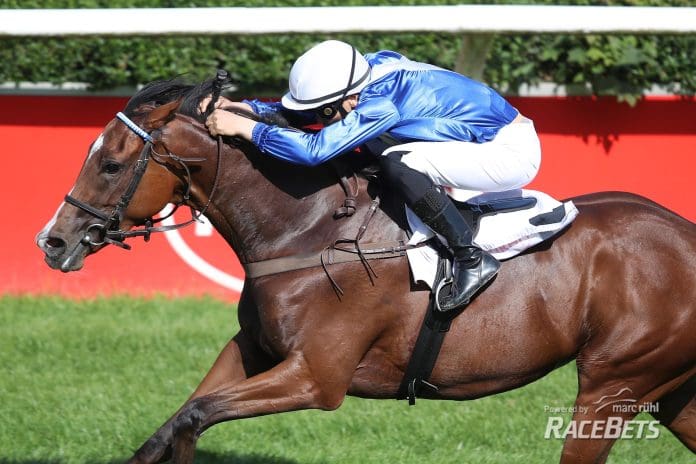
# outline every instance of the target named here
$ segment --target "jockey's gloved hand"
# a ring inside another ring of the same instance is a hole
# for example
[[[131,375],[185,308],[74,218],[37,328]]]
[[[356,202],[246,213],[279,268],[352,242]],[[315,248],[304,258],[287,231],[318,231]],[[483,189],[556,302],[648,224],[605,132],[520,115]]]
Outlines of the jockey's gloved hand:
[[[239,102],[235,102],[224,97],[220,96],[214,105],[215,109],[231,109],[237,107],[244,110],[248,111],[252,110],[250,106],[244,103]],[[209,95],[202,99],[198,106],[198,110],[203,114],[207,109],[209,103],[212,97],[213,96]]]

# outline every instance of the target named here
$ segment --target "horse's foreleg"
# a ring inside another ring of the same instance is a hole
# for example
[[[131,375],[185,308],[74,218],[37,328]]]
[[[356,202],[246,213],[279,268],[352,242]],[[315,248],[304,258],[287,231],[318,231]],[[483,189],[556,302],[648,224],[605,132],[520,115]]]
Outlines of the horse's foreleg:
[[[336,409],[344,399],[349,382],[339,376],[317,375],[317,378],[330,379],[322,384],[317,382],[303,354],[295,352],[291,354],[287,359],[270,370],[237,384],[226,385],[213,392],[190,401],[180,413],[174,423],[174,448],[173,461],[177,464],[189,464],[193,462],[193,454],[197,437],[208,428],[217,423],[230,420],[303,409],[320,409],[329,410]]]
[[[272,367],[272,361],[263,353],[246,337],[244,333],[240,332],[224,347],[206,376],[189,399],[189,401],[211,392],[223,385],[238,383],[249,377]],[[151,438],[146,441],[128,462],[132,464],[148,464],[161,462],[169,458],[172,454],[173,428],[174,420],[183,408],[183,405]]]

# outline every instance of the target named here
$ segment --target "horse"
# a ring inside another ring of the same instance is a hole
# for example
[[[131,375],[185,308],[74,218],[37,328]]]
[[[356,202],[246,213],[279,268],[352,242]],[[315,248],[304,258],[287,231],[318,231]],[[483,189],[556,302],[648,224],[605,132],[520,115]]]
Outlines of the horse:
[[[639,411],[635,408],[612,410],[605,401],[620,398],[641,405],[660,405],[650,412],[690,450],[696,452],[696,225],[646,198],[624,192],[602,192],[571,198],[580,213],[561,235],[503,263],[497,278],[454,319],[428,382],[438,387],[422,391],[425,399],[470,400],[525,386],[575,358],[578,372],[578,390],[571,424],[629,423]],[[260,153],[253,145],[237,140],[216,141],[207,131],[197,105],[211,90],[210,80],[196,85],[172,80],[150,83],[132,97],[121,116],[110,121],[92,145],[73,188],[36,240],[49,267],[67,272],[80,270],[86,257],[111,244],[126,247],[124,239],[161,230],[151,220],[169,202],[203,213],[233,249],[247,272],[262,263],[321,253],[330,243],[360,232],[365,243],[384,243],[404,237],[403,223],[388,205],[374,208],[375,182],[369,174],[351,177],[358,187],[353,216],[334,217],[333,210],[345,200],[345,188],[331,166],[299,167]],[[229,341],[191,396],[131,457],[128,463],[193,462],[196,442],[202,432],[220,422],[303,409],[335,410],[347,395],[378,399],[396,398],[431,294],[426,286],[413,283],[406,257],[371,260],[372,278],[362,260],[334,264],[328,270],[318,264],[257,275],[248,272],[238,305],[240,331]],[[606,433],[588,440],[582,434],[566,433],[560,461],[564,464],[605,462],[616,437]],[[361,227],[369,214],[372,218],[368,227]],[[341,284],[342,295],[332,282]]]

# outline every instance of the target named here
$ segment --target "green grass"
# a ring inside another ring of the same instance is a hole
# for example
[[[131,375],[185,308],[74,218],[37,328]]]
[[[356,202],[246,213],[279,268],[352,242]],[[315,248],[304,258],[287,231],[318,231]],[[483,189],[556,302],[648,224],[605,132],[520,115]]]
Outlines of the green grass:
[[[124,461],[188,396],[237,327],[234,308],[212,299],[154,300],[115,298],[76,302],[56,298],[0,297],[0,464],[112,463]],[[542,438],[549,414],[543,406],[571,406],[576,392],[575,368],[572,364],[523,389],[470,402],[435,402],[419,400],[416,407],[409,407],[403,402],[350,399],[336,412],[303,411],[216,425],[200,439],[196,463],[354,464],[383,463],[531,463],[558,462],[562,441]],[[619,440],[612,453],[610,463],[694,462],[694,456],[663,428],[659,440]]]

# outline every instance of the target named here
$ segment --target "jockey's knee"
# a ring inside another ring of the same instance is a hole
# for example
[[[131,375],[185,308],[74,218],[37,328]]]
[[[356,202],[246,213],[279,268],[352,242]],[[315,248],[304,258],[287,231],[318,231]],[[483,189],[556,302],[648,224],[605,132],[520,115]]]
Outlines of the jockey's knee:
[[[423,197],[429,189],[433,187],[434,183],[432,179],[427,175],[403,162],[404,155],[410,153],[403,151],[392,151],[379,159],[382,170],[382,174],[387,183],[400,192],[405,198],[407,204],[411,205]]]

